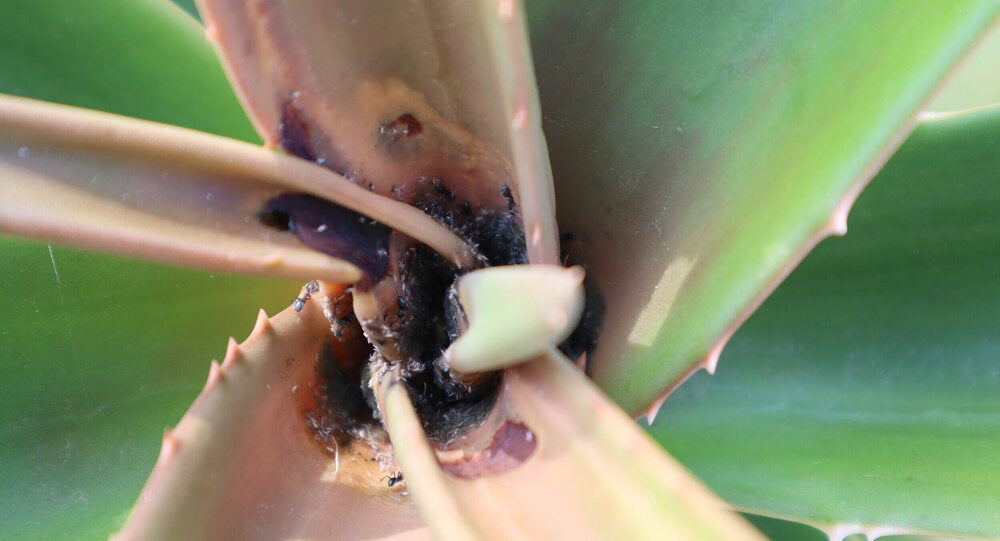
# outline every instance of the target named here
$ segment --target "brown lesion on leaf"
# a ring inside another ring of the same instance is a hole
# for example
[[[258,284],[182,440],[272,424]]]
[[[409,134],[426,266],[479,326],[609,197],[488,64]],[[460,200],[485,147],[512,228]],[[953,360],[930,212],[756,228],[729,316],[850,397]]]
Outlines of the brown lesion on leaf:
[[[377,193],[409,200],[420,191],[416,183],[420,178],[440,178],[450,185],[456,196],[477,207],[503,208],[508,201],[496,191],[503,184],[512,185],[514,174],[512,165],[507,157],[442,115],[421,95],[401,80],[392,78],[383,80],[367,79],[357,81],[349,91],[350,99],[340,104],[331,104],[306,89],[294,89],[290,83],[278,98],[277,109],[280,113],[278,143],[288,152],[336,171],[360,185],[369,186]]]
[[[379,136],[383,144],[394,142],[409,138],[415,137],[423,131],[422,123],[413,115],[409,113],[404,113],[394,119],[383,122],[379,128]]]
[[[525,462],[533,453],[537,445],[537,439],[534,433],[523,423],[513,420],[506,420],[496,431],[491,442],[487,447],[471,453],[465,451],[449,454],[438,452],[439,463],[444,471],[456,477],[468,479],[501,474],[514,468]]]

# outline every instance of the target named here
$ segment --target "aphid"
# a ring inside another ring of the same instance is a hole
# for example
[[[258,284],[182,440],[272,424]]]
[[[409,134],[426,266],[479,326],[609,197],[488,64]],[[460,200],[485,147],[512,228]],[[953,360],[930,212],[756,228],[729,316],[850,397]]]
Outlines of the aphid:
[[[293,302],[293,306],[296,312],[301,312],[304,306],[306,301],[310,299],[311,295],[319,290],[319,284],[315,280],[310,282],[305,285],[305,294],[301,297],[296,297]]]

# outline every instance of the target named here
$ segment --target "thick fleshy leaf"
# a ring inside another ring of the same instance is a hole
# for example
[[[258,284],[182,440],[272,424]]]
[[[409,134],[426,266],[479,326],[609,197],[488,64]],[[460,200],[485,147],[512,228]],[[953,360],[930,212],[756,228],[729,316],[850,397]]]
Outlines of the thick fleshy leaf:
[[[237,101],[200,25],[170,2],[157,0],[103,0],[99,2],[10,0],[3,3],[0,21],[0,92],[101,110],[183,126],[249,141],[259,141]]]
[[[567,268],[555,265],[516,265],[487,268],[463,275],[457,285],[457,298],[468,325],[461,334],[444,352],[443,359],[449,369],[470,373],[496,370],[531,360],[562,343],[578,325],[584,306],[583,270],[579,267]]]
[[[530,2],[528,16],[557,191],[560,228],[577,236],[569,247],[603,288],[607,303],[606,325],[588,372],[625,410],[637,413],[699,366],[713,367],[727,337],[819,238],[843,230],[845,214],[853,198],[911,128],[911,116],[946,71],[1000,10],[996,0],[847,2],[800,1],[721,4],[692,0],[601,3]]]
[[[841,534],[861,529],[864,524],[969,534],[993,538],[1000,536],[1000,332],[1000,154],[1000,109],[924,122],[862,195],[850,218],[851,234],[822,244],[735,337],[715,377],[698,375],[671,398],[652,430],[659,440],[722,496],[740,508],[840,527]]]
[[[958,111],[988,106],[1000,103],[1000,72],[997,68],[1000,63],[1000,25],[995,24],[991,30],[982,37],[965,60],[958,65],[954,73],[931,103],[927,106],[927,110],[938,112]]]
[[[200,16],[195,5],[195,0],[170,0],[175,4],[181,8],[186,12],[196,19],[200,19]]]
[[[167,430],[156,466],[118,539],[160,539],[429,539],[415,508],[396,491],[388,489],[371,449],[362,444],[339,446],[334,439],[328,442],[307,428],[307,418],[316,401],[317,360],[328,346],[332,331],[324,313],[325,291],[317,291],[298,311],[290,307],[271,320],[262,311],[248,339],[240,345],[232,338],[221,365],[213,361],[202,393],[174,430]]]
[[[350,283],[358,281],[367,253],[382,249],[368,237],[389,231],[358,225],[367,216],[438,249],[446,259],[469,266],[472,251],[448,229],[411,206],[374,194],[327,170],[297,158],[274,153],[251,144],[176,127],[9,96],[0,96],[0,178],[8,192],[0,205],[0,231],[169,262],[230,271],[265,273],[275,276],[326,279]],[[299,239],[305,234],[346,239],[326,251],[332,258],[303,246],[291,232],[279,232],[263,223],[259,216],[281,192],[307,192],[337,203],[309,209],[310,216],[298,217],[292,208],[283,208],[284,229],[292,228],[289,216],[296,215]]]
[[[4,238],[1,286],[0,336],[0,488],[0,537],[7,539],[103,539],[123,521],[154,461],[164,426],[175,423],[203,384],[208,360],[223,353],[225,335],[245,335],[251,326],[252,315],[262,306],[271,311],[288,305],[298,288],[292,284],[204,274]]]
[[[422,515],[437,539],[638,539],[717,540],[760,539],[759,534],[736,515],[725,510],[722,503],[643,434],[636,424],[561,355],[553,353],[507,370],[498,408],[491,422],[497,432],[476,451],[453,456],[446,452],[435,454],[426,439],[407,392],[394,372],[387,373],[381,383],[379,400],[398,460]]]
[[[531,262],[556,264],[558,256],[551,178],[520,1],[514,0],[412,2],[408,0],[331,2],[311,0],[199,0],[200,11],[226,63],[229,74],[265,142],[313,160],[379,192],[409,200],[421,177],[438,179],[455,197],[473,204],[504,208],[509,204],[501,186],[510,184],[524,219]]]
[[[287,305],[298,286],[294,284],[191,272],[4,238],[0,238],[0,298],[4,298],[0,341],[0,493],[0,537],[7,539],[100,539],[121,525],[154,461],[164,425],[176,422],[202,385],[206,360],[223,352],[219,336],[246,334],[250,322],[231,314],[251,314],[262,306],[270,310]],[[155,0],[111,0],[95,2],[17,0],[2,4],[0,22],[0,91],[142,117],[250,140],[256,138],[199,26],[173,7]]]

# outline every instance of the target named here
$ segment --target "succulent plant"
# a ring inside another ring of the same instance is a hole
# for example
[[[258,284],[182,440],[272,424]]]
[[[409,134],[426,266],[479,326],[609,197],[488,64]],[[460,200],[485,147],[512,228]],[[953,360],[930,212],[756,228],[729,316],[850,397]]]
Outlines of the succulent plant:
[[[591,538],[752,539],[761,536],[739,513],[773,538],[913,535],[1000,536],[997,326],[998,167],[1000,113],[990,106],[1000,95],[991,64],[1000,45],[984,37],[1000,11],[999,2],[770,2],[721,5],[699,2],[396,2],[199,0],[202,23],[167,1],[108,0],[98,3],[9,1],[0,20],[0,91],[22,97],[0,96],[0,230],[34,240],[5,237],[2,426],[3,537],[244,538]],[[844,235],[853,201],[877,173],[851,216],[851,236],[823,243],[769,300],[764,300],[816,244],[831,234]],[[978,38],[984,42],[933,103],[930,98]],[[654,420],[646,435],[633,417]],[[721,496],[707,490],[671,453]]]

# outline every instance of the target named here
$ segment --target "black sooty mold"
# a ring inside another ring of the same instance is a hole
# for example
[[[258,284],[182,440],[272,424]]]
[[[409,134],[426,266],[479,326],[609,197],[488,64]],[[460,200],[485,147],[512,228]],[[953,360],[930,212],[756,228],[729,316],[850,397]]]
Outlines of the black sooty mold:
[[[393,250],[392,262],[386,252],[390,230],[336,204],[305,194],[283,194],[269,201],[259,214],[262,221],[274,227],[289,229],[308,246],[359,265],[372,279],[373,284],[390,273],[398,295],[390,305],[382,307],[386,333],[393,337],[402,378],[429,439],[444,446],[487,418],[496,402],[503,375],[501,371],[485,374],[461,375],[449,374],[440,359],[442,354],[464,329],[465,317],[456,299],[455,286],[462,273],[429,247],[413,242]],[[452,230],[478,253],[480,266],[527,264],[525,236],[511,189],[505,185],[499,189],[507,204],[498,209],[478,208],[461,199],[440,178],[420,178],[410,188],[410,203]],[[362,348],[354,346],[350,363],[338,357],[337,348],[325,350],[320,359],[320,378],[329,414],[345,429],[363,432],[378,415],[374,395],[368,384],[373,371],[384,370],[386,361],[380,350],[385,344],[369,337]],[[572,359],[595,348],[605,304],[595,284],[586,281],[586,306],[580,325],[559,348]],[[350,302],[338,300],[331,321],[333,329],[348,329],[345,335],[364,340],[358,321],[350,312]],[[384,127],[383,136],[395,138],[410,137],[420,127],[401,117]]]

